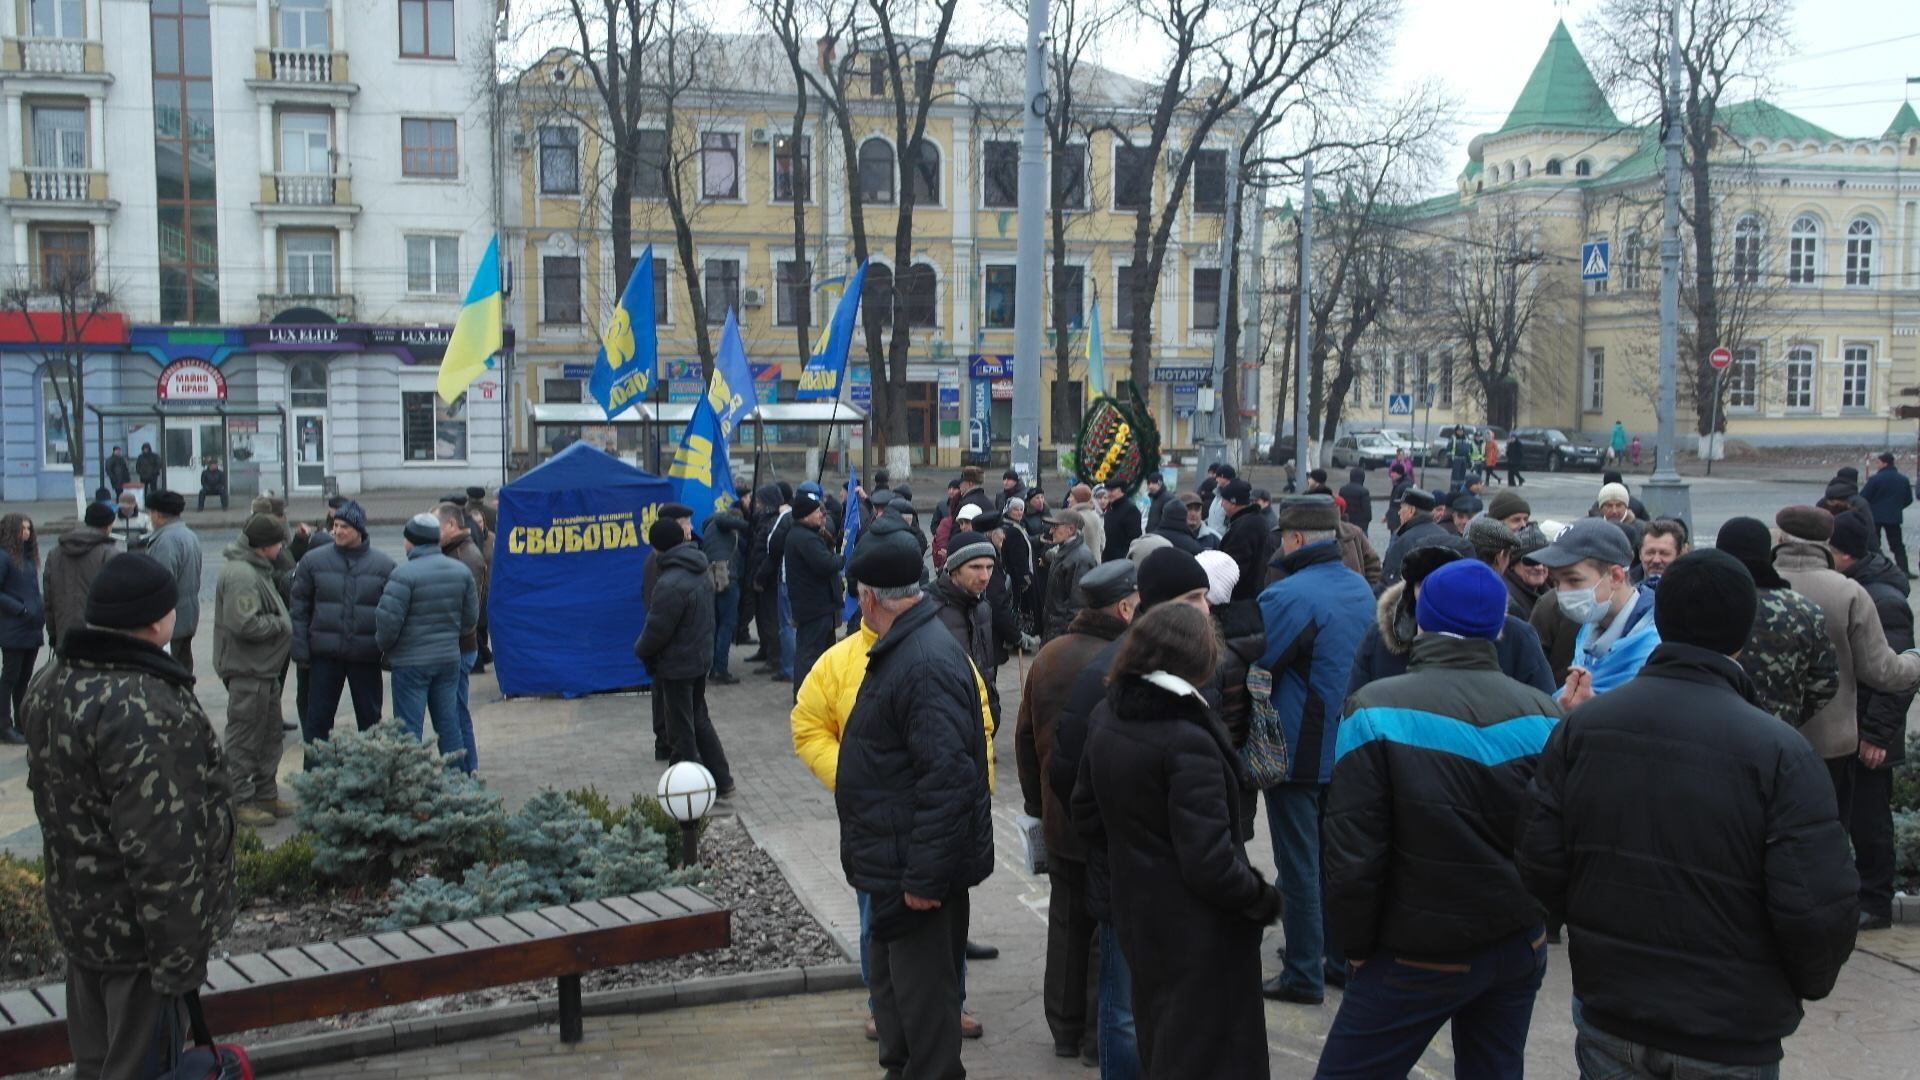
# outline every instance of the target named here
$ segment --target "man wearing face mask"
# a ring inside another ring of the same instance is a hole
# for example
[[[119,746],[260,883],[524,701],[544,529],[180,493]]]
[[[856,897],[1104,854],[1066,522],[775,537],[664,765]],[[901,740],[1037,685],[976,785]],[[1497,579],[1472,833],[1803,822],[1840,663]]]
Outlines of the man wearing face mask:
[[[1636,675],[1660,640],[1653,617],[1653,589],[1631,584],[1627,574],[1634,555],[1625,535],[1617,525],[1602,518],[1585,518],[1570,525],[1552,545],[1532,555],[1534,561],[1550,569],[1561,612],[1581,626],[1574,642],[1573,663],[1557,699],[1569,711],[1595,696],[1617,687]]]

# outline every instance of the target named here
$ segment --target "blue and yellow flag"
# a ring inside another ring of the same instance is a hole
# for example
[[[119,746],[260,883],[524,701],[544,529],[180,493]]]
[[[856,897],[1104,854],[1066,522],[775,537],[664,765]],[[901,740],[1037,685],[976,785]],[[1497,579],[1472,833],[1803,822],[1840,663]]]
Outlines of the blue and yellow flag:
[[[642,253],[607,324],[589,382],[589,389],[610,420],[643,399],[653,388],[657,363],[657,336],[653,286],[654,264],[651,244]]]
[[[835,399],[840,395],[868,263],[863,261],[852,276],[814,353],[805,363],[794,399],[801,401]]]
[[[707,392],[696,404],[668,473],[678,501],[694,509],[697,523],[733,504],[734,493],[729,456],[730,439],[740,420],[755,406],[752,376],[734,313],[729,311]]]
[[[496,354],[503,348],[503,303],[498,258],[498,236],[490,242],[472,280],[442,360],[436,384],[437,395],[449,405],[456,401],[476,377],[494,366]]]

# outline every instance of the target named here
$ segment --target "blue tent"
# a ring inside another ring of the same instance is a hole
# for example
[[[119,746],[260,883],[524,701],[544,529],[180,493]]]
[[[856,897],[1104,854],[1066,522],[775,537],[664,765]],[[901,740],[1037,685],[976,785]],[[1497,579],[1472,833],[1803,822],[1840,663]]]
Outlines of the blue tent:
[[[488,610],[489,630],[500,688],[509,696],[556,694],[568,698],[648,684],[650,678],[632,650],[646,622],[641,592],[643,569],[652,552],[645,539],[660,504],[672,501],[670,482],[632,467],[583,442],[577,442],[500,491]]]

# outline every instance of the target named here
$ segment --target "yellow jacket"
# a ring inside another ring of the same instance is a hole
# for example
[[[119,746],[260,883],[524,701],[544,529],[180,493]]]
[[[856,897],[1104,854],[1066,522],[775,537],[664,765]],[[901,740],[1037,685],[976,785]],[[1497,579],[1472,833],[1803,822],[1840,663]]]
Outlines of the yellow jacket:
[[[863,624],[858,632],[832,645],[815,663],[801,686],[790,717],[795,752],[826,788],[835,789],[838,758],[844,721],[850,715],[866,669],[869,650],[878,637]],[[993,725],[984,682],[976,668],[975,678],[986,735],[986,753],[989,789],[994,785]]]

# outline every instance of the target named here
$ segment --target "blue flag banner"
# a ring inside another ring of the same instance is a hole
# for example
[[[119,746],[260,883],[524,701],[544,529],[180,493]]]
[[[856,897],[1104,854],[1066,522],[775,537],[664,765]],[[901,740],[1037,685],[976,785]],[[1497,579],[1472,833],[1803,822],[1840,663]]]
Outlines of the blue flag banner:
[[[845,496],[845,510],[842,527],[843,547],[843,581],[847,580],[856,543],[859,537],[861,519],[860,500],[856,493],[858,485],[857,469],[850,469]],[[858,609],[858,600],[856,591],[849,590],[843,605],[842,621],[850,620]]]
[[[838,399],[840,393],[856,323],[856,319],[868,263],[863,261],[852,276],[838,303],[825,333],[804,366],[795,395],[797,401]]]
[[[610,420],[646,397],[654,385],[657,362],[657,337],[653,287],[654,263],[651,244],[638,260],[605,330],[589,382],[589,389]]]
[[[667,476],[675,485],[676,499],[694,510],[698,523],[730,506],[735,498],[729,458],[730,436],[740,421],[754,406],[752,377],[734,312],[729,310],[712,376],[705,395],[697,402]]]

